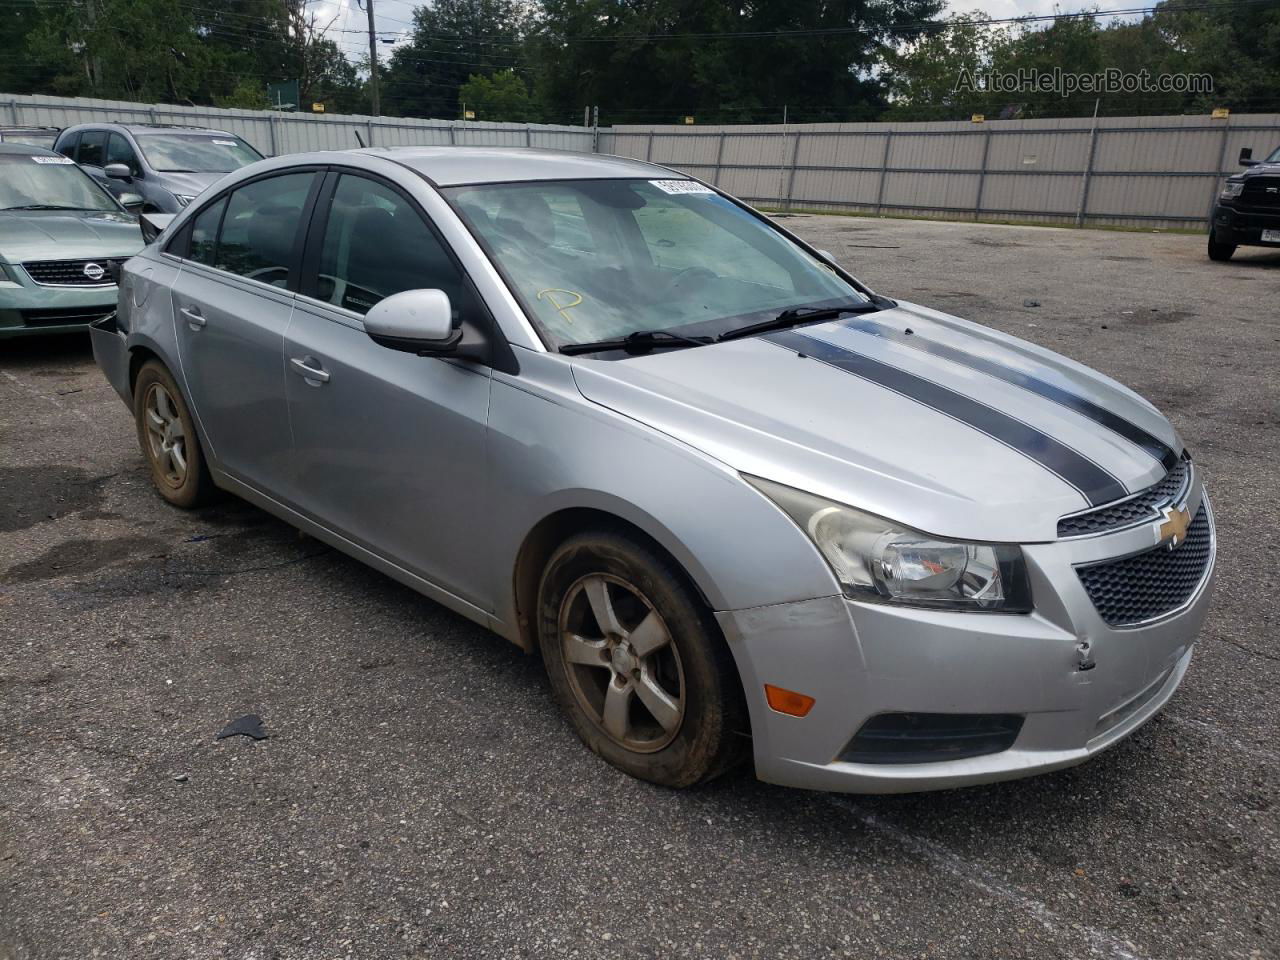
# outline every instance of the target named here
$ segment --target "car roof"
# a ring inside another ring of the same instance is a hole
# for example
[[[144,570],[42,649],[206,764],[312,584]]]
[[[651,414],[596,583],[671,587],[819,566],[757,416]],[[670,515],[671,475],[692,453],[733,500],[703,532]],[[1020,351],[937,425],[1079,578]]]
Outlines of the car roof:
[[[0,145],[0,155],[36,155],[61,157],[62,155],[41,146],[17,142],[3,141]]]
[[[180,125],[139,123],[89,122],[66,128],[63,132],[69,133],[92,129],[121,130],[134,134],[158,132],[180,135],[215,135],[233,137],[238,135],[219,129]]]
[[[439,186],[451,186],[550,180],[643,178],[649,179],[673,176],[667,168],[641,161],[616,156],[531,148],[497,147],[434,146],[430,147],[375,147],[352,151],[386,158],[418,171]]]

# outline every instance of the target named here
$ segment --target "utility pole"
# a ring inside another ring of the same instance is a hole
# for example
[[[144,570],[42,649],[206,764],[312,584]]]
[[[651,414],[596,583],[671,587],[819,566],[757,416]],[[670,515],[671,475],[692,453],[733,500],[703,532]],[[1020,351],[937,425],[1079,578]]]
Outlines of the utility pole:
[[[370,86],[373,116],[380,116],[380,107],[378,81],[378,67],[377,38],[375,32],[374,0],[364,0],[368,18],[368,28],[370,63]]]

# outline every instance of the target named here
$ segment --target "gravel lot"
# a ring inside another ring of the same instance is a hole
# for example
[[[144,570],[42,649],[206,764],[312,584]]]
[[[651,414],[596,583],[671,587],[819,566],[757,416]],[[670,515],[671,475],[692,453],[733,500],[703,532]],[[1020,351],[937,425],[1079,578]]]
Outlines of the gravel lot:
[[[835,254],[879,291],[972,318],[1062,351],[1139,389],[1171,416],[1210,477],[1221,539],[1219,592],[1189,676],[1166,712],[1114,751],[1071,771],[1002,786],[907,797],[835,797],[764,786],[744,771],[698,790],[676,794],[624,778],[581,747],[554,709],[537,659],[236,500],[191,515],[167,508],[149,488],[128,413],[102,379],[82,338],[0,345],[0,832],[0,959],[53,958],[730,957],[1272,958],[1280,956],[1280,578],[1277,574],[1280,424],[1280,254],[1242,249],[1232,264],[1210,264],[1200,237],[796,215],[784,223]],[[213,739],[222,725],[247,711],[262,714],[270,740]]]

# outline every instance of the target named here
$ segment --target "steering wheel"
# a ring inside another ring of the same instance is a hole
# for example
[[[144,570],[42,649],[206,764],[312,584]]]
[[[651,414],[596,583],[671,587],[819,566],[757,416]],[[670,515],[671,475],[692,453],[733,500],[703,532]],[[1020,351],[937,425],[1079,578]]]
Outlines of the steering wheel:
[[[247,278],[272,285],[279,285],[283,283],[287,283],[289,270],[286,266],[268,266],[248,272]]]

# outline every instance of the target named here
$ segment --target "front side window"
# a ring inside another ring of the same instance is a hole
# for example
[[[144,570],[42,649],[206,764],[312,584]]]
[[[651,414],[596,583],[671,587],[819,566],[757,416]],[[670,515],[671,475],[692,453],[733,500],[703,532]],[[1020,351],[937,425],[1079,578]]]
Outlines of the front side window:
[[[31,155],[0,153],[0,209],[38,209],[121,212],[115,201],[88,175],[67,158],[52,153]]]
[[[714,335],[793,307],[857,305],[867,298],[827,266],[765,222],[707,188],[688,180],[588,180],[505,184],[448,188],[445,193],[487,248],[552,347],[619,337],[641,330],[674,330],[686,335]]]
[[[100,167],[104,165],[103,159],[105,150],[106,132],[92,130],[81,133],[77,158],[77,162],[83,165],[88,165]]]
[[[1269,155],[1265,162],[1270,163],[1280,163],[1280,148],[1278,148],[1270,155]]]
[[[128,167],[131,173],[136,176],[138,172],[138,163],[133,150],[126,139],[121,134],[112,132],[108,138],[106,153],[105,164],[121,163]]]
[[[316,173],[309,171],[278,176],[250,183],[233,191],[230,195],[218,240],[215,267],[247,278],[286,288],[303,211]]]
[[[344,174],[339,179],[325,228],[319,264],[316,298],[363,315],[377,302],[393,294],[412,289],[441,289],[448,295],[456,313],[466,310],[471,295],[462,275],[438,239],[407,199],[386,185],[357,175]]]
[[[153,169],[159,172],[230,172],[261,159],[262,155],[238,137],[218,134],[139,133],[135,135],[140,149]]]

